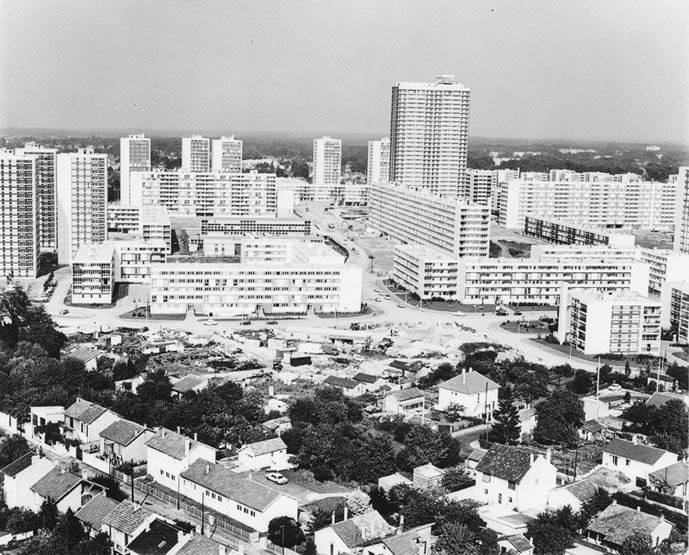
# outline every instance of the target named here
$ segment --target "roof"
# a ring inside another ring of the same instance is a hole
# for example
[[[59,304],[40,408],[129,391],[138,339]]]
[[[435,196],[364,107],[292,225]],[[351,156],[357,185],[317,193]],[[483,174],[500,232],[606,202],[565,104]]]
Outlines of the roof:
[[[688,482],[689,480],[689,464],[685,461],[679,461],[679,462],[651,473],[648,476],[673,488]]]
[[[172,390],[181,393],[191,391],[204,384],[208,382],[206,379],[201,377],[188,375],[178,381],[172,385]]]
[[[401,534],[397,534],[383,539],[383,543],[393,555],[419,555],[419,548],[416,541],[420,539],[419,533],[413,530]]]
[[[182,477],[241,504],[262,512],[283,494],[269,487],[244,477],[222,466],[198,458],[189,468],[181,473]]]
[[[93,359],[106,353],[92,346],[86,345],[79,345],[64,356],[76,359],[84,363],[88,362]]]
[[[332,386],[345,388],[348,389],[352,389],[358,386],[359,384],[358,382],[351,379],[334,376],[328,376],[323,382]]]
[[[103,430],[100,432],[100,437],[120,445],[126,446],[130,444],[138,437],[148,429],[145,427],[129,420],[120,419],[115,421]]]
[[[166,428],[161,428],[155,435],[146,441],[146,446],[150,447],[169,456],[178,460],[182,460],[185,454],[185,443],[189,440],[191,449],[204,444],[181,434],[172,431]]]
[[[510,543],[517,551],[519,553],[527,552],[534,549],[534,547],[528,539],[524,535],[520,534],[516,534],[514,535],[506,536],[499,538],[499,541],[506,541]]]
[[[395,397],[398,401],[402,402],[425,397],[422,391],[415,387],[411,388],[403,389],[390,392],[389,395]]]
[[[582,480],[563,485],[560,489],[565,490],[569,492],[580,501],[582,502],[586,501],[594,496],[598,488],[591,480]]]
[[[219,547],[220,544],[201,534],[195,534],[178,552],[177,550],[176,555],[216,555],[220,554]],[[228,547],[227,552],[230,551]]]
[[[380,488],[388,490],[397,485],[405,484],[410,485],[412,484],[412,481],[405,476],[397,472],[388,476],[380,477],[378,480],[378,485]]]
[[[250,451],[254,456],[258,456],[271,453],[285,449],[287,446],[281,438],[273,438],[245,445],[239,451]]]
[[[473,449],[469,455],[468,454],[467,460],[479,462],[485,455],[487,451],[482,449]]]
[[[430,463],[424,465],[418,466],[413,469],[414,473],[428,478],[432,478],[445,475],[445,471],[437,467]]]
[[[594,419],[585,421],[582,427],[585,430],[593,432],[601,432],[606,430],[606,427],[596,420]]]
[[[81,477],[58,467],[55,467],[33,485],[30,489],[45,499],[50,498],[57,502],[63,498],[75,488],[80,485],[82,481]]]
[[[477,465],[476,471],[510,481],[519,482],[525,475],[531,467],[531,452],[521,448],[496,444],[491,447]]]
[[[464,394],[474,394],[482,392],[486,390],[486,385],[489,390],[500,388],[498,384],[478,372],[470,370],[452,378],[442,383],[438,386],[441,389],[447,389]]]
[[[110,526],[117,530],[127,534],[132,535],[136,530],[140,526],[150,517],[155,514],[148,509],[140,505],[136,505],[132,502],[128,500],[124,500],[119,505],[103,518],[103,524]]]
[[[667,451],[646,445],[636,444],[632,442],[618,438],[611,441],[608,445],[603,448],[603,452],[633,460],[646,464],[651,465],[655,464]]]
[[[395,532],[395,528],[389,525],[377,511],[372,510],[362,514],[356,515],[352,518],[331,524],[331,529],[338,535],[348,548],[353,549],[363,544],[389,536]]]
[[[81,243],[71,262],[76,263],[112,263],[115,249],[113,244],[109,242],[102,243]]]
[[[614,502],[605,509],[589,524],[588,529],[593,532],[604,536],[604,540],[620,546],[625,539],[637,532],[645,533],[650,535],[657,526],[661,520],[661,517],[654,516],[635,509],[623,506]]]
[[[70,417],[85,423],[86,424],[91,424],[104,413],[105,413],[107,409],[96,404],[77,397],[77,400],[65,410],[65,417]]]
[[[402,370],[409,370],[410,368],[410,364],[406,362],[399,360],[394,360],[389,363],[390,367]]]
[[[130,542],[127,546],[128,550],[139,555],[164,555],[171,551],[177,544],[179,540],[179,528],[162,520],[156,518],[150,524],[147,530],[143,531]]]
[[[95,496],[87,503],[76,512],[75,516],[80,520],[92,528],[100,531],[104,518],[118,506],[117,502],[109,498],[105,494]]]
[[[359,372],[352,378],[356,381],[372,384],[376,382],[379,378],[379,377],[374,375],[368,374],[361,372]]]
[[[280,426],[287,424],[291,425],[291,421],[289,416],[284,416],[265,421],[261,425],[265,428],[269,430],[273,431],[277,430]]]
[[[653,406],[657,408],[661,407],[669,401],[674,400],[679,400],[687,404],[687,397],[683,396],[684,395],[668,392],[657,392],[652,394],[650,398],[646,400],[646,405]]]
[[[34,451],[30,451],[19,457],[19,458],[5,466],[0,472],[5,476],[14,477],[22,471],[32,465],[32,458],[34,455]]]

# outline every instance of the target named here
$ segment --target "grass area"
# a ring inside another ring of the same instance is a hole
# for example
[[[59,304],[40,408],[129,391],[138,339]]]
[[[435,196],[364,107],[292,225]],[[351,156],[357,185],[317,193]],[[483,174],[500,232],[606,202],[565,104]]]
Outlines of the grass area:
[[[422,307],[429,310],[446,311],[457,311],[467,313],[493,313],[495,310],[495,305],[490,304],[478,305],[469,305],[461,303],[457,301],[423,301]]]
[[[152,315],[149,310],[148,319],[152,321],[182,321],[186,319],[186,314],[168,314]],[[124,319],[140,321],[146,319],[145,308],[141,307],[132,310],[120,315],[120,318]]]
[[[530,339],[539,344],[560,352],[569,356],[570,350],[569,345],[561,345],[558,343],[550,343],[544,339],[532,338]],[[572,360],[581,360],[591,362],[598,362],[599,356],[587,355],[572,349]],[[614,368],[624,368],[625,360],[619,360],[600,356],[600,364],[607,364]],[[633,367],[639,365],[631,359],[629,359],[630,365]]]
[[[367,306],[361,311],[356,313],[339,313],[341,312],[333,313],[316,313],[317,318],[328,319],[353,318],[369,315],[373,314],[373,310]]]
[[[517,304],[513,305],[511,304],[506,306],[513,310],[524,312],[539,312],[550,311],[557,312],[557,307],[549,305],[519,305]]]
[[[500,324],[501,328],[514,333],[531,333],[533,334],[540,333],[549,334],[549,326],[547,323],[537,320],[523,321],[512,321],[508,320]]]

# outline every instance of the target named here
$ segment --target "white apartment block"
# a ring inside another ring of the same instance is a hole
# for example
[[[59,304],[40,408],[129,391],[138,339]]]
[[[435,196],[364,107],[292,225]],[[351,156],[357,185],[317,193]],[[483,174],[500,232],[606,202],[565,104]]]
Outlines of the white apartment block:
[[[228,173],[242,173],[243,140],[237,139],[233,136],[228,137],[224,136],[212,140],[212,159],[211,168],[213,172]]]
[[[108,304],[112,302],[115,277],[115,248],[111,242],[104,243],[82,243],[72,259],[72,304]]]
[[[240,255],[242,263],[250,263],[271,262],[287,264],[332,265],[345,264],[344,256],[325,244],[323,240],[319,238],[278,237],[244,237],[240,244]]]
[[[219,234],[229,236],[260,235],[293,236],[307,236],[312,234],[311,219],[303,219],[297,216],[283,217],[262,216],[248,217],[224,217],[201,218],[200,227],[202,236],[210,234]]]
[[[312,181],[315,185],[336,186],[340,185],[341,173],[341,140],[325,136],[313,140],[313,164]]]
[[[424,300],[437,298],[444,299],[453,299],[457,297],[458,274],[459,259],[433,248],[423,245],[410,244],[412,245],[397,245],[394,249],[394,262],[392,279],[399,285],[408,291],[416,294],[419,298]]]
[[[155,204],[140,206],[123,205],[118,203],[109,203],[107,209],[107,226],[109,234],[125,233],[142,239],[146,241],[164,241],[167,247],[167,252],[171,253],[171,221],[166,208]]]
[[[117,203],[108,203],[107,208],[107,229],[108,233],[122,233],[133,234],[139,232],[141,221],[141,206],[135,205],[129,205]]]
[[[58,235],[58,262],[69,264],[82,243],[97,243],[105,241],[107,233],[107,155],[95,153],[92,147],[78,149],[76,153],[57,154],[57,213]]]
[[[314,185],[302,179],[294,178],[283,178],[276,178],[276,186],[278,191],[290,191],[294,193],[295,202],[298,203],[314,201],[315,196]]]
[[[466,180],[469,122],[469,106],[470,90],[457,82],[453,75],[439,75],[433,83],[399,82],[392,87],[390,143],[390,180],[405,185],[427,189],[434,194],[458,196]]]
[[[563,298],[559,308],[558,337],[560,344],[569,341],[575,349],[589,355],[613,353],[626,355],[639,354],[659,355],[661,335],[661,303],[630,291],[602,291],[595,289],[585,289],[571,289],[563,293]]]
[[[457,257],[474,256],[488,256],[489,248],[490,207],[471,203],[459,198],[437,196],[424,189],[414,189],[393,183],[385,184],[372,184],[369,194],[369,223],[372,228],[398,241],[431,246]]]
[[[130,175],[132,172],[151,171],[151,142],[150,138],[146,138],[144,134],[131,134],[127,137],[120,138],[120,192],[129,188]]]
[[[129,194],[130,204],[139,205],[160,205],[166,208],[171,215],[204,217],[223,216],[254,216],[275,213],[277,201],[276,194],[276,178],[274,174],[252,172],[248,173],[195,173],[182,170],[145,172],[132,174]]]
[[[491,205],[492,193],[498,182],[497,172],[494,170],[486,170],[468,169],[468,179],[467,179],[461,193],[468,201],[476,204],[487,205]]]
[[[633,247],[635,243],[635,236],[631,233],[626,233],[620,230],[596,227],[578,223],[560,220],[532,214],[527,214],[525,218],[524,231],[525,235],[555,244],[570,245],[605,245],[613,247]]]
[[[689,253],[685,254],[669,249],[656,249],[642,248],[640,251],[640,260],[648,264],[650,269],[649,282],[649,291],[653,293],[660,293],[663,285],[666,281],[673,282],[677,282],[686,279],[689,274]]]
[[[324,251],[322,245],[305,243],[287,253],[272,253],[267,244],[250,246],[240,263],[218,262],[210,258],[201,259],[183,258],[152,266],[151,293],[151,314],[184,314],[189,308],[209,316],[235,316],[245,314],[267,314],[321,312],[357,312],[361,309],[362,271],[358,267],[333,262],[335,255]],[[275,247],[281,244],[273,238]]]
[[[661,323],[663,328],[673,330],[676,335],[676,342],[683,344],[689,343],[689,282],[685,277],[685,281],[677,282],[666,282],[663,286],[661,293],[662,315],[662,319]]]
[[[369,184],[348,182],[344,184],[343,191],[343,204],[346,206],[363,206],[368,204],[369,188]]]
[[[678,189],[678,195],[675,214],[674,233],[674,249],[683,253],[689,254],[689,167],[680,167],[676,182]]]
[[[36,157],[38,180],[37,184],[38,234],[39,246],[42,251],[55,251],[57,247],[57,219],[56,196],[56,178],[57,150],[41,146],[34,142],[25,143],[23,148],[14,149],[15,154],[32,156]]]
[[[169,250],[167,244],[162,240],[127,239],[112,241],[115,251],[114,280],[120,282],[146,284],[150,282],[152,264],[160,264],[165,263]]]
[[[388,182],[390,174],[390,139],[388,137],[378,140],[369,140],[368,145],[367,172],[367,184],[370,185],[373,183]]]
[[[677,185],[671,183],[649,182],[560,181],[526,180],[523,175],[519,180],[498,183],[496,190],[497,197],[498,223],[508,229],[524,229],[526,215],[532,214],[563,221],[575,221],[592,226],[635,228],[670,231],[674,224]]]
[[[21,155],[2,152],[0,156],[0,277],[22,277],[35,278],[37,274],[37,264],[40,248],[38,228],[39,215],[37,186],[39,181],[38,170],[38,158],[31,155]]]
[[[206,173],[211,171],[211,144],[210,139],[199,135],[194,135],[191,137],[182,138],[182,169],[188,172],[199,172]]]

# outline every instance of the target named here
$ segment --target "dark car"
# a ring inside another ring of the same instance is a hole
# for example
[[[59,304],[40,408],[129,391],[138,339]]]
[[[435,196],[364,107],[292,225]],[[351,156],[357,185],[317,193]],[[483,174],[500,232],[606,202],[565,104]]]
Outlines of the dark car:
[[[517,316],[521,316],[522,314],[522,312],[518,310],[514,310],[513,313],[513,315]]]
[[[495,311],[495,314],[499,316],[507,316],[507,312],[506,311],[502,309],[499,309]]]
[[[251,325],[252,322],[249,320],[243,320],[241,323],[241,325],[247,326],[245,325]]]

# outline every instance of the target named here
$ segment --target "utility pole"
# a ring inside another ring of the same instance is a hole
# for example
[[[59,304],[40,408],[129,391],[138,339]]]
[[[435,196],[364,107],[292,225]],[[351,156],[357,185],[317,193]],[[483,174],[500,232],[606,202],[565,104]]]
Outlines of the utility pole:
[[[205,529],[205,492],[202,492],[201,511],[201,535],[204,535]]]
[[[487,392],[488,394],[488,384],[486,380],[485,389],[484,407],[485,415],[485,440],[487,443],[488,439],[488,424],[489,420],[488,405]]]

